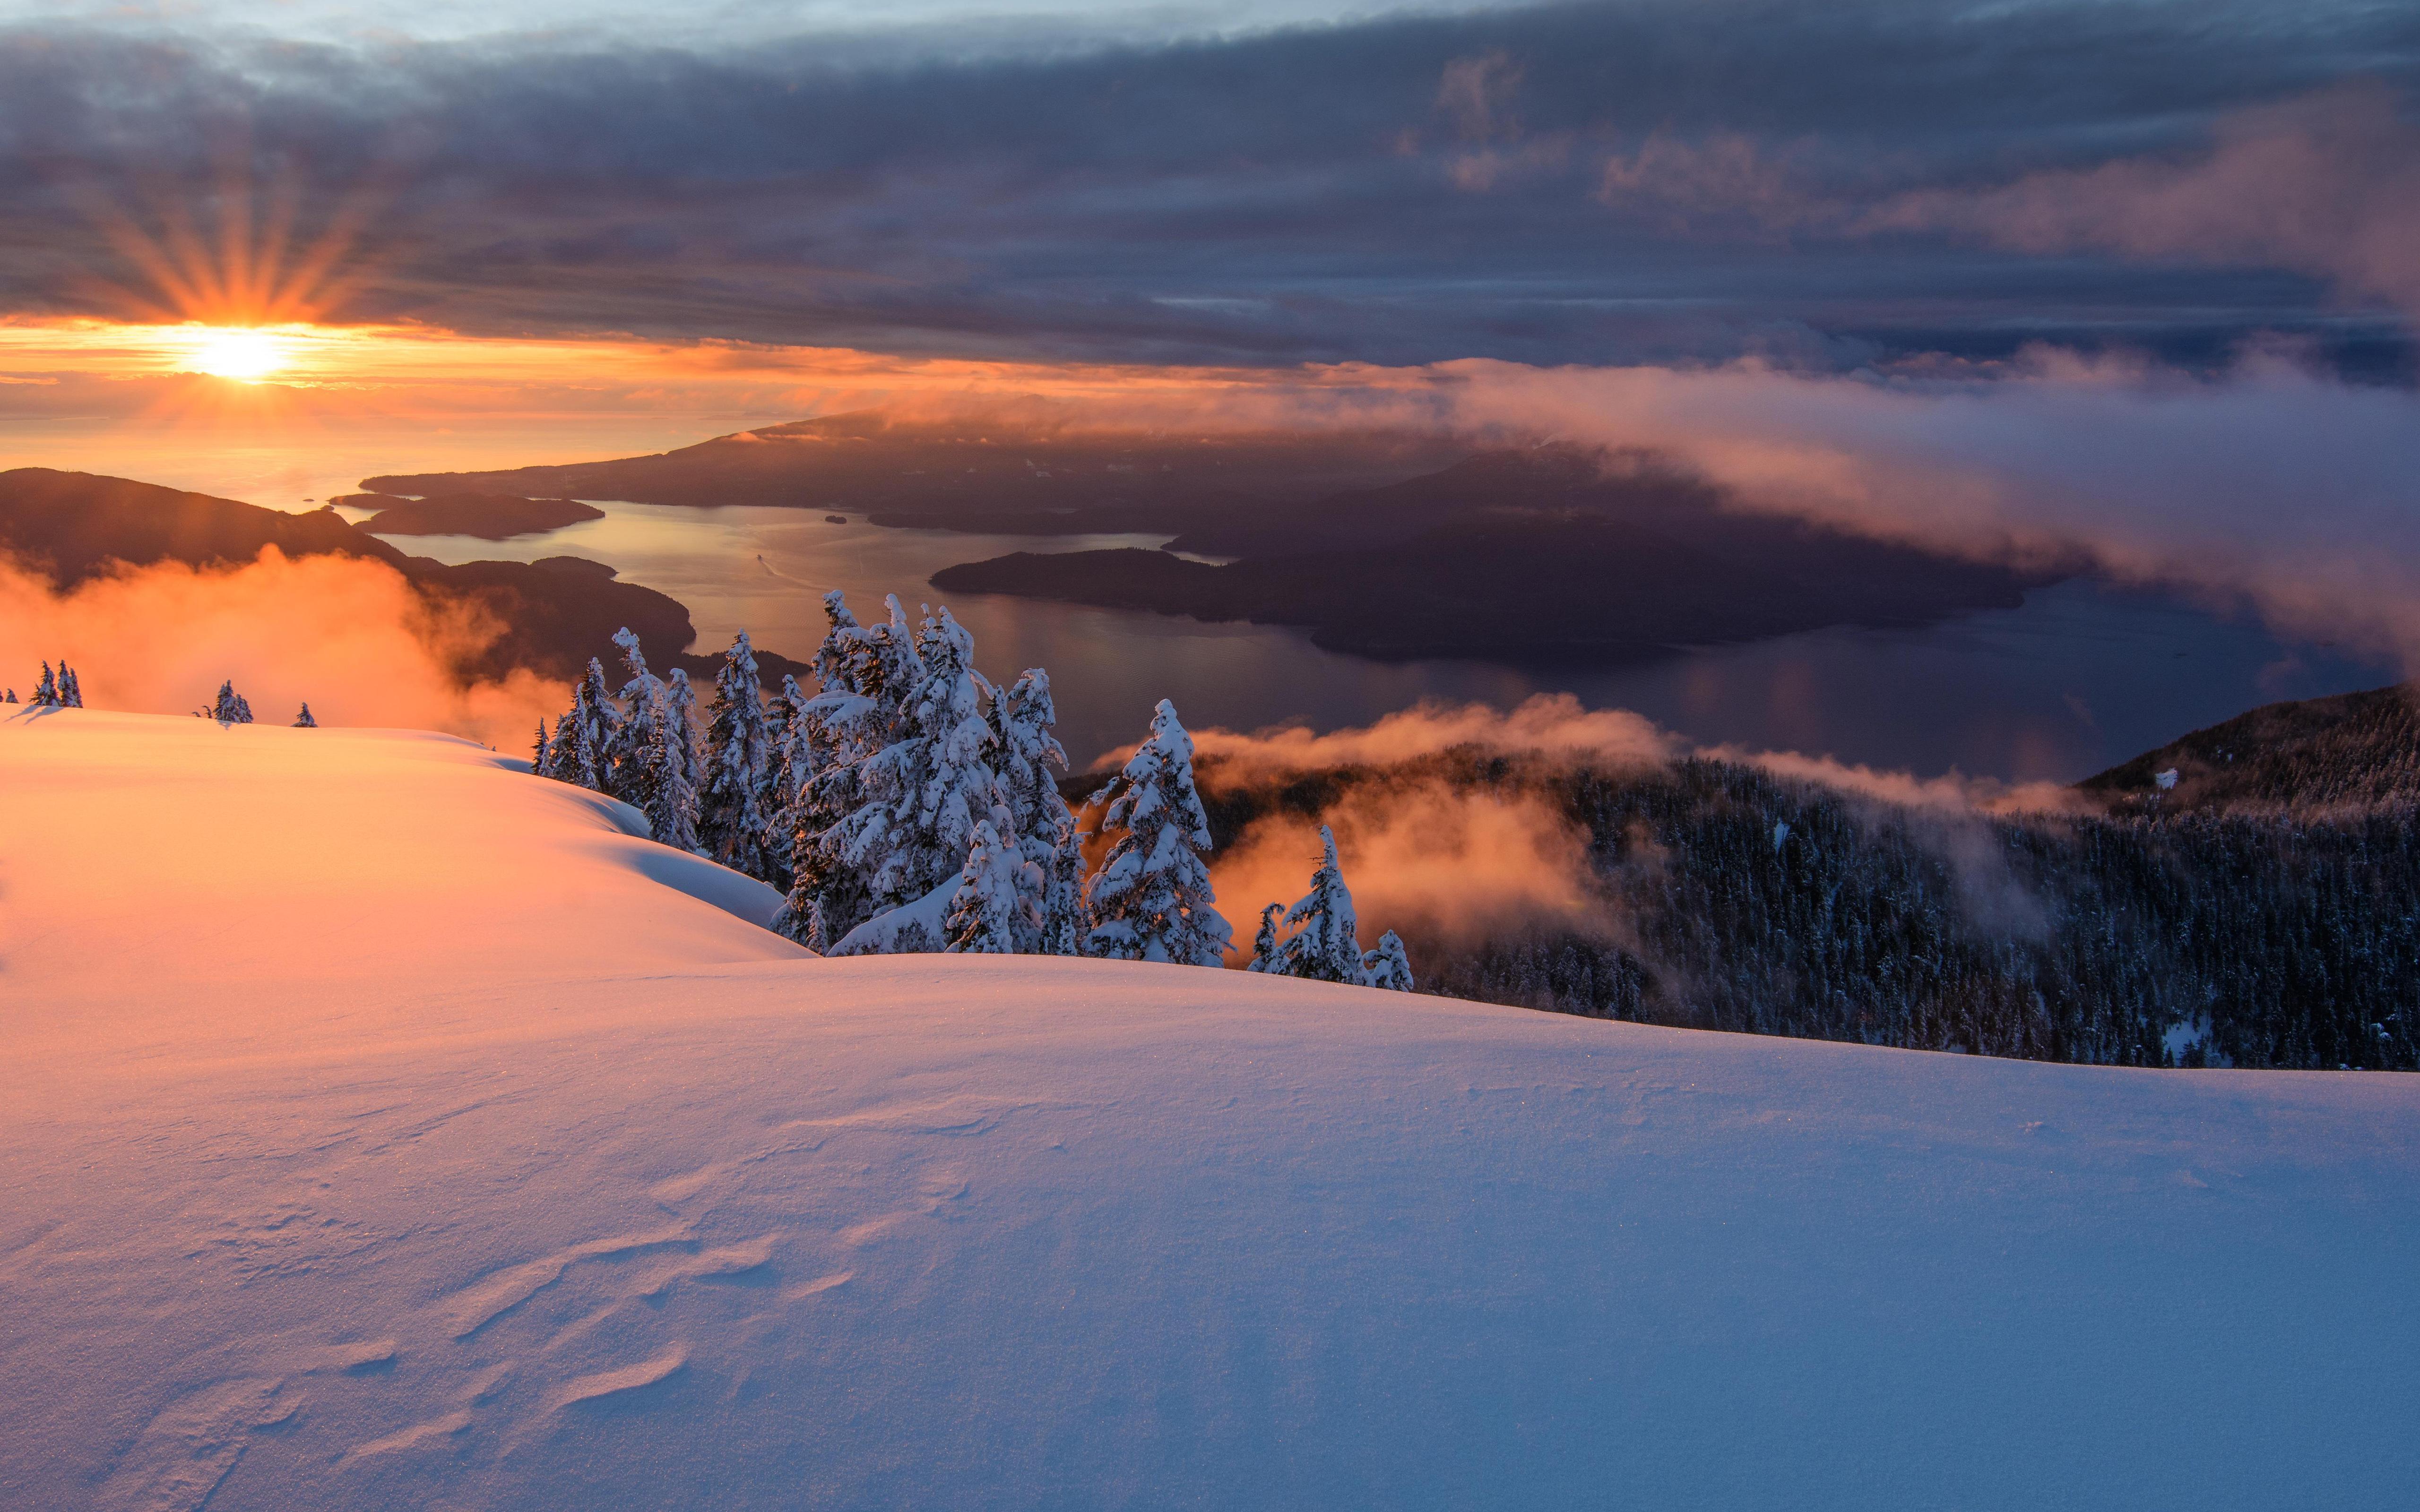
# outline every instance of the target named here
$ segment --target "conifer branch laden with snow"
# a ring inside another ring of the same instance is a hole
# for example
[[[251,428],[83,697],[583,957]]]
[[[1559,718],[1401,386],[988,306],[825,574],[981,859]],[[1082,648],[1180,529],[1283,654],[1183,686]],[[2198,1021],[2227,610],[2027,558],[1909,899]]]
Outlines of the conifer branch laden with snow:
[[[1025,864],[1016,873],[1021,888],[1020,916],[1032,919],[1032,931],[1020,949],[1040,954],[1073,955],[1079,952],[1083,920],[1081,833],[1052,772],[1067,768],[1066,751],[1054,736],[1055,708],[1046,670],[1027,669],[1014,685],[994,699],[992,712],[1001,797],[1008,813],[1004,836],[1014,836]]]
[[[659,765],[663,750],[660,735],[665,685],[650,671],[636,634],[626,626],[616,632],[613,640],[621,648],[628,679],[620,694],[621,717],[609,727],[602,766],[606,792],[644,814],[653,803],[659,779]]]
[[[794,675],[784,674],[781,692],[768,705],[768,760],[759,800],[764,822],[758,840],[764,879],[786,895],[794,882],[789,860],[794,838],[799,826],[799,804],[801,789],[815,768],[804,711],[807,700]]]
[[[829,631],[815,656],[819,693],[793,708],[792,762],[800,782],[784,810],[793,885],[772,927],[813,951],[826,952],[876,910],[867,878],[834,835],[841,824],[863,808],[863,763],[889,741],[899,721],[913,653],[896,598],[889,600],[890,623],[861,625],[837,591],[825,595]]]
[[[1086,893],[1089,928],[1085,953],[1103,957],[1218,966],[1232,937],[1232,929],[1217,909],[1205,858],[1214,844],[1191,771],[1193,746],[1171,701],[1157,703],[1149,736],[1103,791],[1102,834],[1115,836]]]
[[[600,662],[592,656],[580,682],[575,685],[572,708],[557,721],[553,735],[546,748],[546,764],[540,774],[594,791],[606,791],[609,755],[615,742],[618,719]]]
[[[659,716],[656,722],[656,748],[651,764],[655,779],[645,810],[653,837],[660,843],[693,854],[701,851],[696,829],[702,765],[696,741],[693,691],[685,669],[675,668],[664,681]]]
[[[706,775],[698,795],[698,836],[702,854],[738,872],[770,881],[774,871],[766,848],[768,781],[774,761],[772,730],[750,639],[744,630],[738,634],[717,673],[706,734]]]
[[[788,836],[791,887],[774,928],[813,949],[841,955],[933,949],[1073,953],[1078,949],[1079,834],[1051,773],[1063,765],[1047,673],[1032,669],[1007,689],[996,688],[974,669],[972,639],[946,608],[927,612],[913,631],[894,596],[882,621],[861,625],[835,593],[826,597],[830,631],[815,658],[821,691],[808,699],[785,683],[786,732],[773,764],[791,791],[776,825]]]
[[[1042,927],[1038,904],[1040,879],[1037,873],[1029,881],[1027,873],[1038,871],[1017,847],[1002,838],[991,820],[979,821],[944,925],[945,950],[954,953],[1001,954],[1033,953]]]
[[[898,929],[913,922],[929,949],[939,947],[946,910],[973,843],[976,826],[1001,806],[992,732],[984,707],[992,688],[971,666],[971,639],[946,609],[925,616],[910,640],[906,634],[904,612],[893,597],[887,637],[906,648],[893,668],[902,694],[890,719],[891,738],[855,763],[853,787],[859,802],[824,832],[824,859],[860,874],[872,914],[830,945],[830,954],[900,950]]]
[[[1376,989],[1413,992],[1416,988],[1406,947],[1397,933],[1390,929],[1383,933],[1375,949],[1363,954],[1363,983]]]

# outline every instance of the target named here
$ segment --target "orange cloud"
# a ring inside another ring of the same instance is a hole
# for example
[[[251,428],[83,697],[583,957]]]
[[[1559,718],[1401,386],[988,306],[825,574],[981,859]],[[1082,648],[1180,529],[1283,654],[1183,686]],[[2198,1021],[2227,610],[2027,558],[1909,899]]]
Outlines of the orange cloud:
[[[1595,930],[1606,927],[1606,909],[1589,867],[1586,838],[1572,822],[1533,794],[1499,795],[1431,781],[1357,786],[1314,819],[1284,812],[1261,819],[1213,859],[1212,879],[1220,907],[1236,928],[1237,959],[1249,958],[1260,911],[1266,903],[1291,903],[1305,892],[1321,853],[1316,827],[1328,824],[1336,835],[1341,868],[1354,895],[1363,945],[1374,945],[1380,933],[1392,928],[1419,949],[1471,942],[1497,930],[1565,926]]]
[[[88,706],[131,712],[182,715],[206,704],[229,677],[263,721],[287,723],[305,700],[322,724],[440,730],[468,736],[509,751],[525,751],[536,720],[567,705],[569,688],[523,671],[501,682],[458,683],[450,668],[492,640],[497,627],[465,609],[434,609],[389,566],[349,557],[318,556],[290,561],[271,548],[248,565],[208,570],[166,563],[87,580],[64,594],[13,563],[0,558],[0,682],[30,693],[42,660],[75,666]]]
[[[1192,733],[1199,759],[1218,764],[1219,780],[1235,781],[1263,772],[1309,771],[1353,765],[1385,765],[1464,747],[1501,754],[1534,752],[1591,756],[1604,765],[1658,763],[1678,752],[1676,740],[1645,717],[1626,710],[1586,710],[1571,693],[1534,695],[1507,714],[1482,703],[1456,705],[1430,702],[1383,717],[1370,726],[1318,734],[1304,727],[1279,728],[1245,734],[1216,728]],[[1123,762],[1132,747],[1101,759],[1103,767]]]

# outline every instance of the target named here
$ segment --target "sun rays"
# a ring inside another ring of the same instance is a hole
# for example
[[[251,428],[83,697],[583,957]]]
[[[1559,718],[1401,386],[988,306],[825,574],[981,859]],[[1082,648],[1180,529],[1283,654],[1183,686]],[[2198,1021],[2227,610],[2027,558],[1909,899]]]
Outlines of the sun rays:
[[[129,323],[161,325],[195,323],[236,331],[341,321],[374,261],[365,252],[365,237],[386,195],[372,187],[357,188],[307,211],[293,174],[255,170],[244,152],[226,150],[214,187],[205,193],[162,186],[129,198],[90,182],[69,186],[69,192],[120,261],[122,274],[89,278],[85,294],[93,306]]]

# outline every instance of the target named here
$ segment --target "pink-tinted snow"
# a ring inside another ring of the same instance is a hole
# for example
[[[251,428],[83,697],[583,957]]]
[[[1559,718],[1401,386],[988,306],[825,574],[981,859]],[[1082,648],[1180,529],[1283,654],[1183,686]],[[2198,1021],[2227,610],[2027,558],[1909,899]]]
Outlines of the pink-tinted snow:
[[[1660,1030],[1179,966],[1000,958],[811,959],[756,927],[769,892],[628,835],[628,813],[443,737],[13,709],[0,730],[0,1498],[6,1507],[1044,1507],[2247,1508],[2398,1505],[2419,1479],[2420,1080],[2387,1075],[2110,1072]]]

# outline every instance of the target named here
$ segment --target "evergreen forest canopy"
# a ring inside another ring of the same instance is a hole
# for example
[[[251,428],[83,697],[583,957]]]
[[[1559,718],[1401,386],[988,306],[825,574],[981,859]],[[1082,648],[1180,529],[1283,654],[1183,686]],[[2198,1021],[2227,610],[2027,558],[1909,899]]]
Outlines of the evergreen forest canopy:
[[[618,797],[644,813],[658,841],[705,856],[786,890],[774,930],[827,956],[932,951],[1076,955],[1218,967],[1233,936],[1216,904],[1205,858],[1213,842],[1192,774],[1193,745],[1169,701],[1156,705],[1148,737],[1099,795],[1098,831],[1082,830],[1057,782],[1065,766],[1047,671],[1032,668],[1003,689],[974,670],[972,638],[945,607],[911,626],[895,595],[884,619],[861,625],[836,591],[825,597],[830,630],[813,664],[819,689],[810,696],[791,675],[768,701],[746,633],[726,653],[702,732],[687,671],[655,676],[635,634],[617,634],[628,679],[616,694],[592,658],[563,717],[535,733],[535,771]],[[1265,922],[1252,969],[1411,991],[1407,951],[1392,932],[1364,952],[1331,844],[1309,895],[1290,912],[1282,939]],[[1085,842],[1097,836],[1104,849],[1088,868]]]
[[[1584,837],[1599,918],[1594,927],[1514,927],[1445,951],[1414,951],[1423,991],[1544,1010],[1665,1025],[2061,1061],[2126,1065],[2420,1070],[2420,845],[2410,696],[2400,688],[2354,696],[2304,753],[2272,751],[2257,764],[2286,798],[2243,807],[2197,802],[2167,764],[2133,776],[2132,762],[2086,786],[2119,799],[2108,814],[1993,816],[1908,808],[1711,758],[1622,767],[1456,750],[1397,764],[1271,775],[1203,765],[1200,778],[1214,833],[1232,838],[1270,813],[1324,814],[1359,790],[1447,790],[1541,796]],[[2350,789],[2378,795],[2364,806],[2296,797]]]

